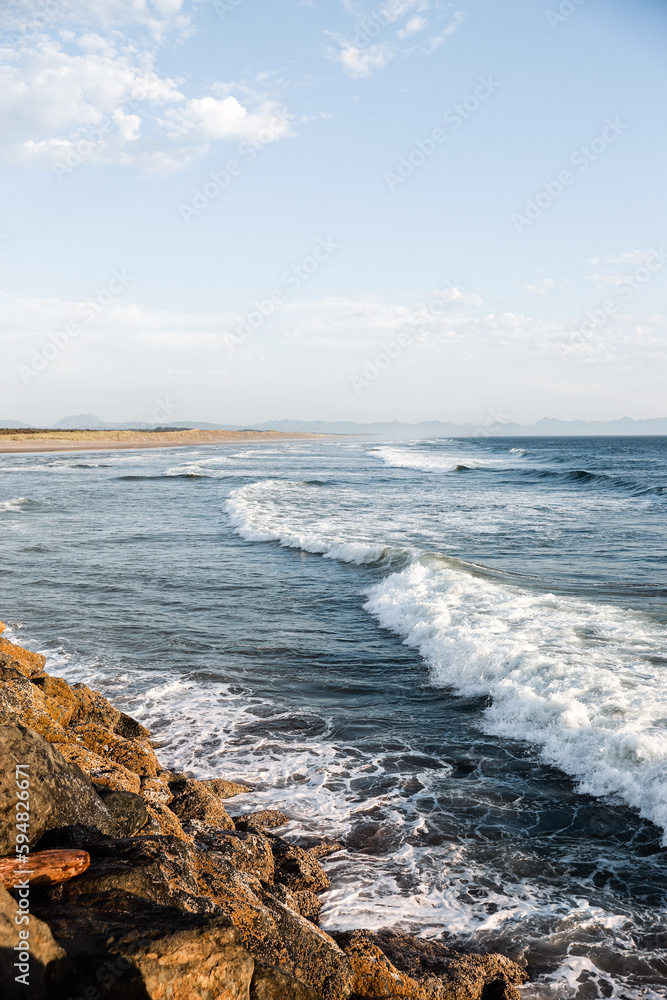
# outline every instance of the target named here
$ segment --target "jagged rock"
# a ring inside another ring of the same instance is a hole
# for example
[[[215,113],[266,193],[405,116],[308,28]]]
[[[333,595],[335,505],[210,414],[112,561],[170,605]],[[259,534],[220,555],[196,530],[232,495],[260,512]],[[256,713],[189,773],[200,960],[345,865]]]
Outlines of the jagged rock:
[[[77,765],[68,763],[55,747],[34,731],[23,726],[0,726],[0,854],[6,854],[15,849],[17,792],[15,768],[17,763],[27,766],[29,777],[30,829],[30,846],[35,845],[46,830],[78,823],[94,828],[106,835],[113,835],[117,832],[116,821],[106,808],[87,777]]]
[[[42,906],[67,958],[67,976],[62,985],[49,993],[49,1000],[65,1000],[76,997],[110,1000],[247,1000],[255,964],[230,919],[223,914],[193,914],[157,905],[136,897],[120,897],[111,900],[112,906],[83,906],[72,900],[63,903],[48,901]]]
[[[72,691],[69,685],[64,679],[44,674],[38,677],[33,677],[32,682],[43,694],[52,700],[59,708],[52,707],[51,714],[61,726],[67,727],[74,716],[78,713],[80,706],[79,701]]]
[[[524,983],[528,977],[517,964],[502,955],[460,955],[442,944],[384,930],[375,935],[363,930],[334,934],[350,959],[355,975],[355,992],[361,997],[384,997],[393,995],[421,1000],[519,1000],[519,994],[515,987]]]
[[[295,840],[295,844],[303,849],[312,857],[318,860],[345,849],[345,845],[341,842],[313,837],[302,837]]]
[[[329,879],[317,859],[309,852],[281,838],[271,837],[271,845],[275,866],[274,880],[286,886],[292,891],[309,890],[316,893],[324,891],[330,887]]]
[[[240,830],[248,830],[252,828],[261,832],[261,830],[276,828],[285,825],[289,822],[288,818],[285,814],[278,810],[263,810],[253,813],[243,814],[234,818],[235,827]]]
[[[44,1000],[51,997],[62,981],[66,970],[66,952],[56,942],[48,925],[30,913],[29,923],[17,924],[17,901],[0,885],[0,979],[5,1000]],[[24,953],[14,948],[25,941],[28,933],[29,949],[28,963],[21,962]],[[20,976],[29,970],[29,985],[16,981],[16,975]],[[14,962],[27,966],[26,970],[15,968]]]
[[[207,787],[222,799],[227,799],[241,794],[250,793],[253,789],[244,784],[230,781],[220,778],[214,778],[210,779],[202,779],[201,783]]]
[[[113,731],[114,727],[120,720],[121,712],[112,706],[110,702],[98,692],[91,689],[82,683],[75,683],[71,688],[79,703],[79,708],[74,722],[78,725],[84,725],[91,723],[106,729]]]
[[[89,750],[114,762],[141,776],[155,777],[159,768],[159,764],[154,753],[151,749],[117,735],[97,723],[89,722],[83,725],[77,725],[73,732],[78,743],[84,746]]]
[[[20,675],[0,684],[0,725],[11,726],[26,725],[52,743],[67,743],[68,737],[64,728],[56,719],[62,714],[62,706],[42,693],[27,677]]]
[[[119,717],[114,726],[114,732],[121,737],[132,740],[149,741],[151,734],[149,730],[131,717],[121,712]]]
[[[114,791],[125,791],[139,793],[142,786],[142,779],[136,774],[123,766],[89,750],[80,744],[74,742],[59,745],[59,750],[65,759],[80,766],[83,771],[89,775],[94,785],[104,787]]]
[[[318,923],[322,904],[318,896],[310,890],[299,890],[292,893],[298,910],[304,918],[316,924]]]
[[[44,655],[31,652],[11,642],[5,638],[0,638],[0,652],[27,670],[26,676],[30,677],[42,672],[46,663],[46,659]]]
[[[169,783],[169,787],[174,797],[171,806],[172,811],[183,821],[196,820],[223,829],[234,829],[234,824],[218,796],[200,781],[185,778]]]
[[[140,831],[148,821],[149,817],[145,801],[141,795],[125,791],[109,791],[105,789],[100,789],[100,793],[105,806],[115,819],[117,824],[118,836],[124,838],[131,837]]]
[[[264,882],[258,892],[259,897],[270,906],[277,900],[314,924],[318,923],[321,906],[321,902],[315,894],[307,890],[292,892],[280,883],[272,884]]]
[[[192,841],[192,836],[185,831],[179,819],[168,806],[156,801],[148,802],[145,799],[149,820],[142,832],[146,834],[172,836],[189,843]]]
[[[90,862],[87,852],[76,850],[45,850],[30,853],[29,863],[24,866],[23,872],[15,857],[0,858],[0,884],[9,889],[13,887],[17,880],[29,882],[30,887],[53,884],[73,878],[86,870]]]
[[[145,776],[141,778],[140,792],[143,797],[148,803],[153,804],[157,803],[167,806],[172,802],[174,797],[170,789],[167,781],[161,773],[155,778]]]
[[[274,861],[270,843],[263,835],[255,833],[220,830],[195,821],[188,826],[192,831],[197,844],[214,850],[228,861],[238,871],[248,872],[267,882],[272,882],[274,877]]]

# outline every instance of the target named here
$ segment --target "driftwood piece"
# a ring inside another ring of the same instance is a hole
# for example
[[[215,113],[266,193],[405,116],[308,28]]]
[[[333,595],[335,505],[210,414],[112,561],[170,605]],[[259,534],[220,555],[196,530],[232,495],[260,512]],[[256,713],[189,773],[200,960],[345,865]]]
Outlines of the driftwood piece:
[[[27,878],[32,886],[53,884],[70,879],[84,872],[90,866],[90,856],[86,851],[69,849],[54,849],[35,852],[29,855],[27,864],[20,864],[15,856],[0,858],[0,884],[7,888],[11,888]]]

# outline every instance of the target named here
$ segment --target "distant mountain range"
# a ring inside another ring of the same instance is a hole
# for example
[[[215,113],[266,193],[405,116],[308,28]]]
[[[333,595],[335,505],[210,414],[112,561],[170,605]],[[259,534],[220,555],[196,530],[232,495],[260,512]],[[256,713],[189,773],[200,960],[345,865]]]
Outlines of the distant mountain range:
[[[626,417],[610,421],[564,421],[552,418],[545,418],[532,425],[520,425],[516,423],[492,423],[487,425],[459,424],[437,421],[410,423],[396,421],[369,423],[360,423],[349,421],[299,421],[291,420],[269,421],[248,426],[204,422],[182,421],[162,425],[160,429],[275,430],[291,433],[302,432],[312,433],[366,435],[388,438],[492,437],[569,436],[606,436],[667,435],[667,417],[638,420]],[[120,430],[131,429],[156,430],[155,425],[140,422],[108,423],[91,413],[65,417],[49,429],[90,430]],[[0,428],[32,428],[29,424],[11,420],[0,420]]]

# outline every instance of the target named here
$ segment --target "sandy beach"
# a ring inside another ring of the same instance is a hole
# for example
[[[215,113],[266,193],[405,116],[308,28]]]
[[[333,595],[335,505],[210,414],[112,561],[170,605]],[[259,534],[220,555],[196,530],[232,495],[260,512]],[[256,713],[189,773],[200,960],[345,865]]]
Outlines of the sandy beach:
[[[48,452],[176,447],[241,442],[251,443],[267,441],[318,438],[322,435],[302,433],[289,434],[276,431],[233,431],[192,429],[160,432],[126,430],[116,431],[55,430],[51,431],[0,430],[0,453]]]

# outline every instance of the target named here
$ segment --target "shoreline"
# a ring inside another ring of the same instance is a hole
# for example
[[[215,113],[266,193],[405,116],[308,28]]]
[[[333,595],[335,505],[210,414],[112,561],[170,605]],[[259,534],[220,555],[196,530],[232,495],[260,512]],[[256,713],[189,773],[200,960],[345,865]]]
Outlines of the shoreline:
[[[46,659],[0,636],[0,874],[0,974],[10,986],[9,1000],[25,995],[25,984],[12,990],[16,949],[24,948],[22,974],[30,976],[30,1000],[63,1000],[76,994],[94,1000],[126,1000],[129,996],[152,1000],[357,1000],[521,1000],[517,988],[529,978],[523,969],[504,955],[455,952],[445,945],[390,930],[323,931],[319,926],[320,894],[332,887],[323,862],[332,853],[354,849],[328,838],[281,836],[289,816],[273,808],[238,815],[226,801],[252,794],[252,788],[217,774],[200,781],[162,766],[149,730],[83,683],[71,684],[45,671]],[[28,898],[30,929],[19,944],[13,916]],[[29,793],[30,833],[17,836],[16,810]],[[26,889],[14,884],[20,857],[28,862]],[[19,770],[28,777],[30,793],[16,791]],[[98,972],[107,968],[117,972],[103,981]]]
[[[274,431],[222,431],[193,429],[184,431],[155,432],[149,431],[104,431],[40,432],[36,435],[29,433],[0,433],[0,454],[124,450],[168,448],[235,443],[261,443],[266,441],[308,440],[329,438],[336,436],[294,432],[290,433]]]

